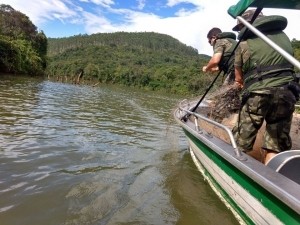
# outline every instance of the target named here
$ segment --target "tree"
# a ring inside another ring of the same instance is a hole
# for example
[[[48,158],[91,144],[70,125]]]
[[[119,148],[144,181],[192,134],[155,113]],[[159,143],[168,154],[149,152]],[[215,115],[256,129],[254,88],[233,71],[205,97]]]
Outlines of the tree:
[[[0,72],[19,73],[31,74],[35,75],[39,74],[43,74],[44,70],[46,67],[47,43],[47,38],[43,32],[38,32],[36,27],[30,20],[27,16],[20,12],[15,10],[9,5],[2,4],[0,7],[0,47],[1,51],[0,56]]]
[[[80,35],[64,38],[48,38],[48,64],[46,72],[50,77],[65,76],[72,76],[72,73],[78,68],[84,68],[84,79],[88,82],[95,79],[95,82],[112,83],[116,83],[128,86],[135,86],[147,89],[160,90],[165,90],[180,93],[187,93],[193,91],[199,91],[198,87],[202,87],[207,84],[195,84],[191,90],[189,84],[191,80],[196,81],[191,77],[197,77],[202,73],[199,68],[208,61],[209,56],[199,55],[197,50],[191,47],[187,46],[171,36],[152,32],[137,32],[133,33],[125,32],[118,32],[114,33],[101,33],[89,35]]]

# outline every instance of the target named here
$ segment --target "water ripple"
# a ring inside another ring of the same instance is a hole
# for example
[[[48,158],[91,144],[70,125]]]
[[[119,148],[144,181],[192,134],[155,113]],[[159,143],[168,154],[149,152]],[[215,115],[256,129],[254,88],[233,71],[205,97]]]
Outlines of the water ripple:
[[[184,137],[171,118],[170,111],[177,101],[176,97],[123,88],[102,86],[95,88],[82,85],[78,86],[39,80],[32,78],[14,77],[10,79],[1,78],[0,83],[0,210],[1,224],[148,224],[173,224],[179,219],[172,203],[172,198],[163,185],[167,170],[161,172],[164,156],[171,151],[181,152],[186,145]]]

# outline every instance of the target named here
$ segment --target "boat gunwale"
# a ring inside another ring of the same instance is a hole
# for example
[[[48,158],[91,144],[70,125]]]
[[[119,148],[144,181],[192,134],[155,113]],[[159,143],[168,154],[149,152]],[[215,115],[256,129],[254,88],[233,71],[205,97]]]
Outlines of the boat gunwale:
[[[293,210],[300,214],[300,192],[295,190],[299,190],[299,184],[293,181],[263,164],[250,156],[244,153],[241,155],[247,160],[239,159],[235,154],[234,148],[229,144],[217,137],[212,134],[209,134],[213,137],[209,137],[204,133],[200,133],[196,131],[194,127],[194,123],[188,120],[185,124],[180,118],[179,108],[174,111],[175,118],[177,122],[181,125],[181,127],[189,132],[199,140],[209,147],[213,151],[223,158],[237,169],[257,183],[259,185],[288,206]]]
[[[186,133],[187,138],[191,141],[196,144],[196,140],[191,140],[195,138],[210,150],[222,158],[229,164],[245,176],[246,176],[266,191],[292,210],[300,215],[300,194],[299,189],[300,185],[253,158],[242,152],[242,156],[245,156],[246,160],[243,161],[240,156],[236,156],[233,145],[224,141],[211,133],[206,133],[202,129],[199,133],[197,129],[198,125],[196,125],[191,121],[181,121],[182,116],[179,107],[174,112],[174,116],[176,121]],[[255,28],[240,16],[241,10],[235,17],[251,30],[282,55],[291,63],[300,70],[300,63],[275,44],[267,39],[258,32],[256,28]],[[244,7],[244,11],[251,6],[255,6],[255,4],[243,5],[243,1],[239,1],[234,7],[240,10],[240,5]],[[264,2],[261,3],[258,8],[264,8]],[[260,1],[253,0],[248,3],[255,3]],[[191,108],[186,106],[188,112]],[[200,149],[198,150],[203,152],[199,146],[196,147]],[[237,183],[242,186],[237,179]],[[300,0],[296,1],[300,3]]]

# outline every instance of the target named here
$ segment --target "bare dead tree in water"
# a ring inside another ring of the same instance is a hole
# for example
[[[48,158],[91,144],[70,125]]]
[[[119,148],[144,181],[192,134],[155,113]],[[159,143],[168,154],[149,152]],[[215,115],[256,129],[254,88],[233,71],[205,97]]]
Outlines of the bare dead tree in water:
[[[79,69],[77,73],[78,74],[75,81],[75,84],[80,84],[80,80],[82,79],[84,73],[83,69]]]

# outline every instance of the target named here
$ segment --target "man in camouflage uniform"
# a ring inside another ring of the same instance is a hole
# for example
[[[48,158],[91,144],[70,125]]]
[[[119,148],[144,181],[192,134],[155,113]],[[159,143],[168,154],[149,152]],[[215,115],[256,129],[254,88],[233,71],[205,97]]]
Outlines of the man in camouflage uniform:
[[[232,55],[231,54],[236,44],[236,36],[234,33],[230,32],[226,32],[222,33],[221,29],[215,27],[210,30],[207,35],[208,41],[211,46],[213,46],[213,51],[214,53],[207,65],[202,68],[203,73],[204,72],[213,72],[221,70],[223,70],[226,77],[224,84],[230,84],[234,83],[234,68],[233,64],[234,60],[234,56]]]
[[[243,151],[248,152],[252,150],[256,137],[257,133],[265,120],[266,124],[266,130],[262,145],[262,149],[266,156],[264,162],[267,163],[273,156],[279,152],[291,149],[292,145],[290,135],[291,124],[296,101],[296,94],[291,90],[290,86],[295,79],[294,76],[293,65],[287,61],[284,57],[272,48],[261,39],[249,31],[246,36],[242,36],[246,29],[241,27],[240,23],[232,30],[240,30],[239,38],[244,37],[236,51],[235,56],[235,79],[236,83],[243,87],[242,98],[242,107],[239,114],[239,118],[237,123],[233,129],[233,133],[238,145]],[[286,25],[282,27],[276,27],[264,26],[265,21],[281,20],[281,22],[287,19],[280,16],[263,16],[261,13],[252,26],[257,27],[274,42],[286,51],[292,55],[293,51],[290,40],[283,31]],[[254,10],[248,10],[242,16],[245,20],[250,21],[254,13]],[[267,27],[266,31],[262,28]]]

